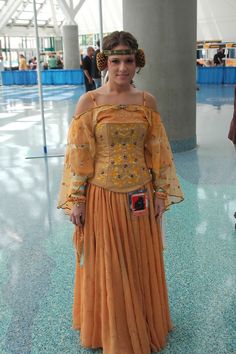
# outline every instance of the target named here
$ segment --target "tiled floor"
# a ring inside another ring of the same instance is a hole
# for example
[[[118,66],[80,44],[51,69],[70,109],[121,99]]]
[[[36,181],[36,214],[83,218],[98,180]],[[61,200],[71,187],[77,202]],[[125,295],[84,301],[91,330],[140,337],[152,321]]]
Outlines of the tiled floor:
[[[62,212],[56,209],[56,203],[61,170],[63,161],[62,157],[25,159],[29,156],[37,156],[42,153],[42,135],[40,111],[36,87],[0,87],[0,236],[0,354],[52,354],[99,353],[80,348],[78,335],[71,328],[71,309],[73,293],[74,255],[71,236],[73,228]],[[198,148],[192,151],[176,154],[175,159],[179,176],[185,193],[186,200],[166,214],[166,244],[165,258],[171,308],[175,329],[170,335],[168,345],[162,354],[236,354],[236,234],[233,215],[236,210],[236,154],[232,145],[227,136],[233,109],[233,86],[201,86],[197,96],[197,126]],[[65,142],[67,128],[74,111],[75,104],[83,89],[79,87],[57,86],[59,87],[44,87],[45,117],[49,152],[56,153],[61,152]]]

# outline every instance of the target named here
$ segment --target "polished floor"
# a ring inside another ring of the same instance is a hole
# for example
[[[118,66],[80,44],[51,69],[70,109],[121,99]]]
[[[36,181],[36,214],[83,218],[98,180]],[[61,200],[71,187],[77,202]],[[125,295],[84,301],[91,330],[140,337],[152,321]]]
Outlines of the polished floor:
[[[82,87],[57,86],[44,87],[44,103],[48,150],[50,154],[60,157],[36,158],[42,154],[42,132],[40,111],[36,87],[0,87],[0,283],[0,354],[77,354],[97,354],[102,352],[87,350],[80,347],[78,334],[71,329],[71,311],[73,292],[74,262],[74,253],[72,245],[72,226],[62,212],[55,209],[63,161],[61,155],[65,143],[67,127],[74,111],[76,101],[83,91]],[[175,154],[177,169],[185,195],[185,202],[176,206],[165,215],[166,243],[165,260],[172,316],[175,328],[169,337],[168,344],[162,354],[236,354],[236,235],[234,213],[236,209],[236,153],[232,144],[227,138],[229,126],[233,111],[233,86],[201,86],[197,94],[197,129],[198,145],[197,149],[183,153]]]

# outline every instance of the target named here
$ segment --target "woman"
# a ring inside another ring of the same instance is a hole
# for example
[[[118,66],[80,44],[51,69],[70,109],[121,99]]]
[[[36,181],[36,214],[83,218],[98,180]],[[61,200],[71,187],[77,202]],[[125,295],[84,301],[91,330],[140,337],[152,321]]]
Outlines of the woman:
[[[27,66],[26,60],[24,55],[22,54],[20,54],[19,57],[19,70],[23,70],[23,71],[28,69]]]
[[[235,85],[234,92],[234,110],[233,117],[231,121],[230,128],[228,135],[228,137],[232,142],[234,145],[236,151],[236,87]]]
[[[176,174],[168,141],[156,107],[154,96],[135,89],[131,83],[137,69],[145,65],[144,52],[139,49],[136,39],[128,32],[113,32],[103,40],[103,50],[98,56],[98,66],[101,71],[107,68],[109,77],[108,82],[100,88],[81,97],[78,103],[75,116],[70,127],[59,206],[70,212],[70,219],[76,227],[74,237],[78,256],[77,258],[73,315],[73,327],[80,330],[81,342],[83,346],[92,348],[103,347],[103,354],[148,354],[152,351],[158,351],[165,345],[166,337],[172,327],[169,312],[163,261],[163,249],[160,225],[159,221],[163,212],[172,203],[180,202],[183,198]]]

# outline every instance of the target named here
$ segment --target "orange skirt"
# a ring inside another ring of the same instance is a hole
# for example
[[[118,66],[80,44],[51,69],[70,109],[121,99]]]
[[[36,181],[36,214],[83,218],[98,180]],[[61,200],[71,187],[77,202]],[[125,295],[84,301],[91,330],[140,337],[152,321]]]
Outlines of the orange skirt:
[[[84,263],[81,267],[77,258],[76,268],[73,315],[73,328],[80,330],[81,343],[84,347],[97,348],[103,348],[103,354],[148,354],[152,351],[159,351],[165,346],[166,337],[172,326],[170,318],[163,260],[163,248],[160,228],[155,219],[153,202],[149,197],[149,209],[145,216],[133,216],[129,208],[127,194],[112,192],[90,184],[87,193],[86,218],[84,229]],[[149,196],[152,196],[152,186],[150,182],[147,186]]]

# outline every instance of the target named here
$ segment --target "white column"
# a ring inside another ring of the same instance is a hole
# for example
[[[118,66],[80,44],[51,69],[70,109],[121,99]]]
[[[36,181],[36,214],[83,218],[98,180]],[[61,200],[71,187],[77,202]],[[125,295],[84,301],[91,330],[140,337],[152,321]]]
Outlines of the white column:
[[[63,53],[64,69],[79,69],[80,67],[80,59],[79,46],[78,29],[78,25],[64,25],[62,30],[63,36]]]
[[[172,147],[174,151],[182,151],[191,149],[196,146],[196,34],[197,12],[197,0],[150,0],[146,1],[140,0],[123,0],[123,10],[124,30],[129,31],[136,36],[141,48],[145,51],[147,64],[140,74],[136,75],[135,83],[138,88],[149,91],[156,96],[159,110],[163,119]]]

